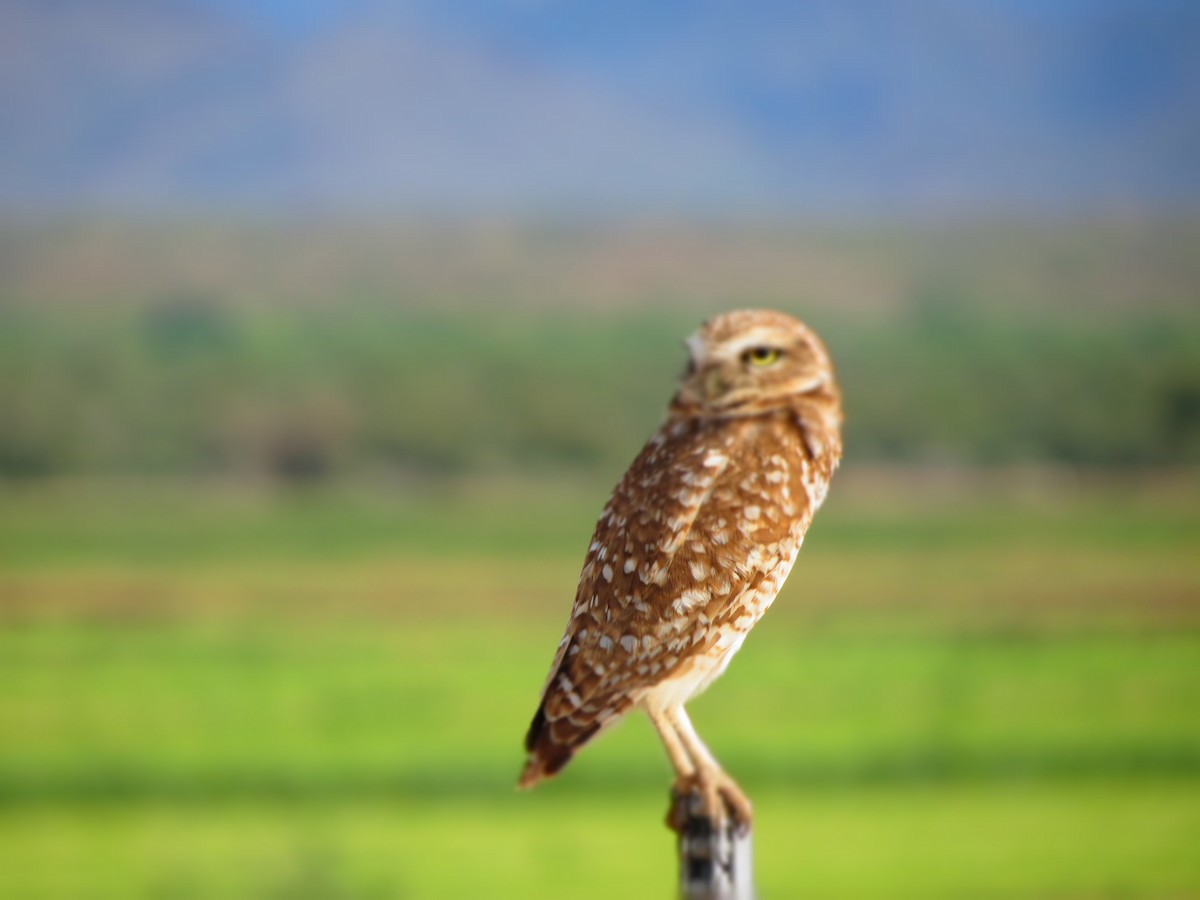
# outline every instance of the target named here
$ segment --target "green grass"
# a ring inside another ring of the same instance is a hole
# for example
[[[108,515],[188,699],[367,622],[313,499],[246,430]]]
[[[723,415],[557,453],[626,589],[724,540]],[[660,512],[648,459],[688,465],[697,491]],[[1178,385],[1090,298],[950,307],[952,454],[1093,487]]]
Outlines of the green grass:
[[[372,801],[336,804],[228,803],[217,807],[154,803],[128,807],[43,808],[0,813],[0,861],[9,897],[299,898],[660,897],[673,895],[672,839],[659,822],[663,797],[617,794],[579,798],[534,795],[484,801]],[[989,897],[1195,897],[1200,871],[1194,850],[1200,829],[1200,785],[1152,781],[1130,784],[947,785],[818,791],[780,790],[760,800],[756,851],[759,888],[768,897]]]
[[[527,794],[514,792],[522,736],[566,614],[582,547],[604,490],[588,484],[489,483],[426,489],[289,493],[210,486],[65,484],[4,490],[0,504],[0,897],[48,898],[670,897],[674,880],[671,835],[662,827],[669,767],[648,723],[636,716],[587,749],[559,779]],[[756,872],[764,897],[1200,897],[1200,572],[1194,562],[1200,527],[1195,485],[1101,485],[1070,491],[924,483],[913,473],[880,481],[847,479],[820,517],[788,587],[721,682],[691,706],[699,730],[757,803]]]
[[[464,625],[215,630],[193,627],[25,627],[0,635],[0,731],[13,737],[0,748],[0,797],[10,802],[178,798],[389,796],[495,796],[508,791],[520,760],[520,737],[534,706],[558,622],[536,631],[486,622]],[[1200,776],[1200,724],[1192,699],[1200,694],[1200,634],[957,638],[808,636],[768,620],[717,690],[695,702],[694,713],[706,736],[751,787],[877,783],[1020,777]],[[666,778],[666,763],[648,727],[636,718],[583,755],[554,791],[652,790]]]

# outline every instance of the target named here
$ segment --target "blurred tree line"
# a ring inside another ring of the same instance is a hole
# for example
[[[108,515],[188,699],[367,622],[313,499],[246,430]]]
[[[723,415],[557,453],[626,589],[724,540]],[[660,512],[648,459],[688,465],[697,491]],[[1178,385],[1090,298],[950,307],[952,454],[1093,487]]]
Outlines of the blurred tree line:
[[[267,474],[294,481],[384,471],[422,475],[566,468],[610,477],[627,464],[660,418],[685,358],[680,341],[706,316],[675,305],[606,310],[460,308],[442,313],[355,302],[291,309],[248,307],[205,292],[183,292],[109,309],[0,303],[0,478],[88,474]],[[1098,317],[1008,316],[964,302],[949,289],[922,288],[902,310],[871,317],[825,310],[808,317],[832,347],[846,395],[848,451],[855,460],[976,464],[1047,462],[1107,466],[1154,466],[1200,463],[1200,331],[1185,311]]]

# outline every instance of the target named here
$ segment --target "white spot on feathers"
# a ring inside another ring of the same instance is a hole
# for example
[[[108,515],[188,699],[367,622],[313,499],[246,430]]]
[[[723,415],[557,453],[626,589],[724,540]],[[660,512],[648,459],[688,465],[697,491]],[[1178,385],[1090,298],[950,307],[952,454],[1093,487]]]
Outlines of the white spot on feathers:
[[[684,591],[671,605],[681,613],[685,613],[702,604],[706,603],[710,596],[707,591],[696,589]]]

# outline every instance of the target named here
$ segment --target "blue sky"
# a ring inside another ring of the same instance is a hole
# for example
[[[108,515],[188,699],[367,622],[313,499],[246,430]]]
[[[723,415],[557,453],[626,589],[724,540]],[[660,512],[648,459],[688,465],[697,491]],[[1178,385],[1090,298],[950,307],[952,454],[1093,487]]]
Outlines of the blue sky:
[[[309,31],[335,19],[354,5],[354,0],[202,0],[207,4],[221,8],[229,12],[245,16],[262,23],[289,31]]]
[[[1191,0],[587,0],[105,0],[28,0],[10,4],[5,22],[14,53],[0,55],[0,83],[21,87],[0,97],[0,115],[15,138],[0,150],[0,201],[37,205],[44,202],[367,205],[473,208],[734,209],[798,211],[1093,207],[1195,203],[1200,191],[1200,5]],[[254,27],[228,28],[230,17]]]
[[[202,0],[202,2],[267,23],[289,29],[306,30],[326,23],[362,4],[365,0]],[[964,4],[1020,9],[1032,14],[1053,16],[1085,13],[1090,10],[1116,7],[1153,9],[1187,6],[1192,0],[1064,0],[959,0]],[[516,13],[570,4],[571,0],[501,0],[481,5],[491,10],[493,14]],[[459,0],[434,1],[431,5],[469,7],[476,4]],[[410,5],[426,5],[418,2],[414,4],[397,4],[398,9]]]

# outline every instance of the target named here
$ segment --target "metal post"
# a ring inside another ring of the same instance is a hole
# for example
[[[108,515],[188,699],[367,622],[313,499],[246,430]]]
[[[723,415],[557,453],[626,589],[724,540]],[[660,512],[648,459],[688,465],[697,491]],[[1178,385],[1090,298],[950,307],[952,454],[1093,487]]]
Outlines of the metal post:
[[[703,812],[703,801],[697,791],[675,800],[672,817],[682,812],[679,834],[680,872],[680,895],[683,900],[754,900],[751,832],[749,827],[739,827],[730,821],[721,829],[714,828],[713,823]]]

